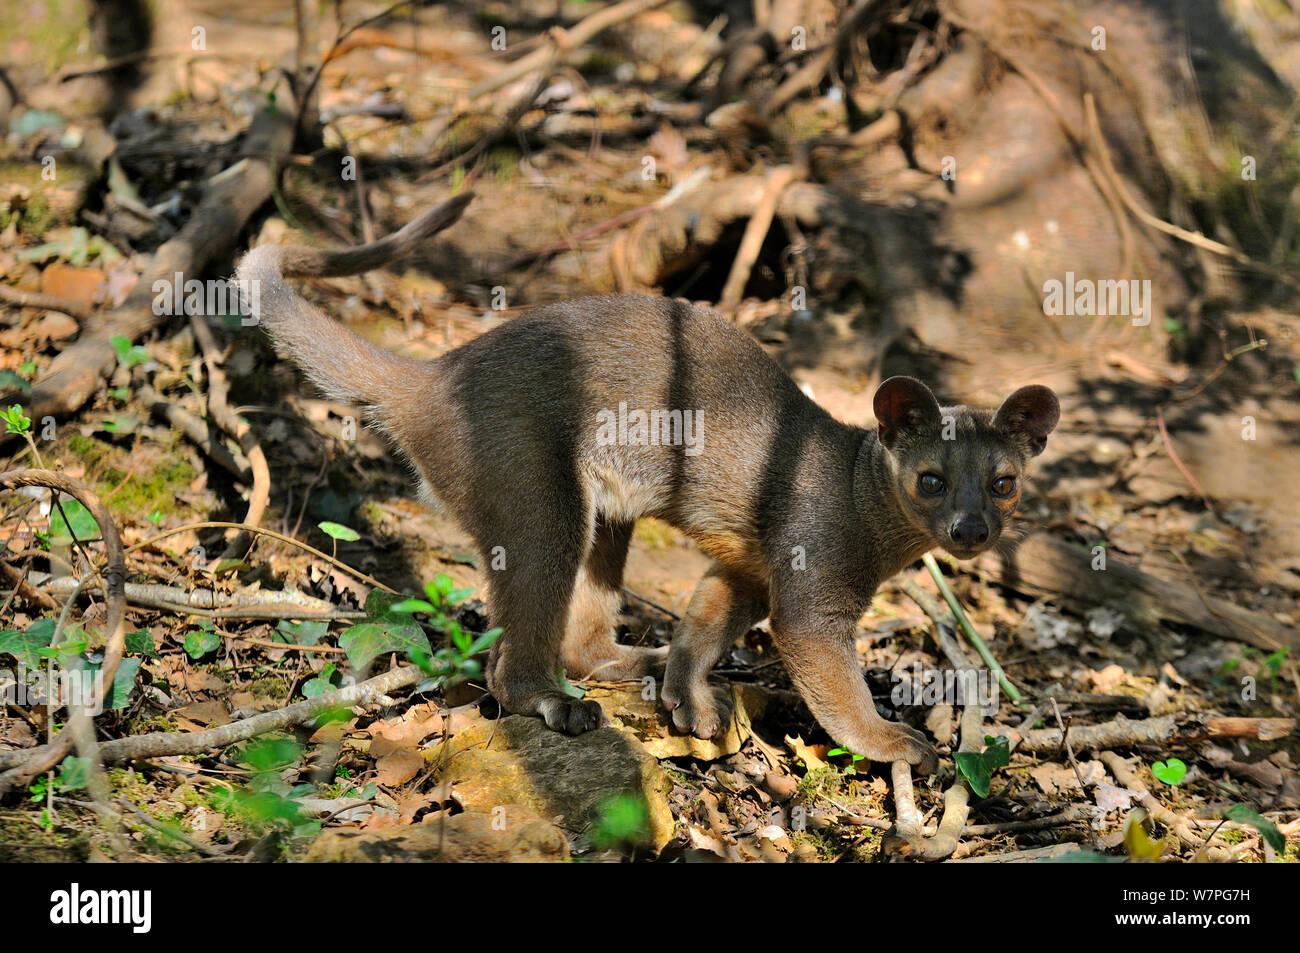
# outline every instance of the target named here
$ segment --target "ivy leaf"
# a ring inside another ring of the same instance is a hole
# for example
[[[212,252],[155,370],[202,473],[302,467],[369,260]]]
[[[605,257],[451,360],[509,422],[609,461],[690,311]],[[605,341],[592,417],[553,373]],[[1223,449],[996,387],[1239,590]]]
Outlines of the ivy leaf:
[[[348,542],[358,541],[361,537],[358,532],[348,527],[338,523],[330,521],[323,521],[318,523],[318,527],[333,539]]]
[[[220,638],[215,631],[209,628],[205,628],[192,631],[185,636],[183,644],[186,652],[192,659],[197,660],[217,649],[220,644]]]
[[[1286,838],[1273,823],[1245,805],[1237,804],[1226,810],[1224,816],[1228,819],[1255,827],[1266,841],[1279,854],[1285,853]]]
[[[158,654],[155,647],[152,635],[148,629],[142,629],[126,634],[125,639],[125,648],[128,653],[143,655],[153,658],[157,658]]]
[[[1187,768],[1184,762],[1175,758],[1171,758],[1164,762],[1157,761],[1151,765],[1152,775],[1162,782],[1171,786],[1179,784],[1186,776]]]
[[[981,752],[958,752],[955,756],[955,762],[961,774],[965,777],[974,793],[983,798],[988,796],[993,771],[1008,765],[1010,760],[1008,739],[1004,736],[986,736],[985,741],[987,747]]]
[[[350,628],[339,637],[339,646],[345,650],[351,663],[358,669],[363,669],[378,656],[390,652],[431,654],[431,649],[427,636],[419,625],[409,621],[404,623],[383,621],[361,623]]]
[[[42,659],[41,650],[49,647],[57,624],[54,618],[39,619],[28,627],[26,631],[11,630],[0,632],[0,653],[6,653],[13,656],[30,670],[40,670]]]
[[[287,620],[279,620],[276,629],[276,633],[285,637],[285,641],[295,644],[304,645],[314,645],[328,632],[328,622],[319,620],[309,620],[298,623],[293,623]]]

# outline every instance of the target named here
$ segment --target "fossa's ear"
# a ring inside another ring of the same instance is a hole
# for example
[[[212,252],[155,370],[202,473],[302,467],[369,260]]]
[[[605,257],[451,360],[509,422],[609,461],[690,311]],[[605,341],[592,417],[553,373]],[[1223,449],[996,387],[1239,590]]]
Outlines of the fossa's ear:
[[[873,403],[880,441],[886,447],[892,447],[901,434],[909,430],[930,426],[938,426],[941,414],[939,404],[930,389],[921,381],[905,376],[895,376],[884,381],[876,391]]]
[[[1028,385],[1017,390],[1004,401],[996,412],[993,422],[993,427],[1025,442],[1031,455],[1038,455],[1044,450],[1048,436],[1057,426],[1060,416],[1059,401],[1052,390],[1042,385]]]

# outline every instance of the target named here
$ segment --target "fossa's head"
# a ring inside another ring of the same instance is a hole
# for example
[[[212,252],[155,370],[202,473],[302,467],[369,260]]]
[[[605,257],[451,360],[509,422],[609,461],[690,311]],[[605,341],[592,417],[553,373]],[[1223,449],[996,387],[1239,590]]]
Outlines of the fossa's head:
[[[874,397],[874,410],[879,426],[878,432],[897,496],[908,520],[931,536],[935,544],[958,558],[972,558],[995,544],[1019,501],[1023,472],[1029,459],[1044,451],[1047,437],[1059,422],[1059,401],[1049,388],[1039,385],[1023,386],[1008,397],[996,411],[961,406],[941,407],[928,386],[910,377],[892,377],[881,384]]]

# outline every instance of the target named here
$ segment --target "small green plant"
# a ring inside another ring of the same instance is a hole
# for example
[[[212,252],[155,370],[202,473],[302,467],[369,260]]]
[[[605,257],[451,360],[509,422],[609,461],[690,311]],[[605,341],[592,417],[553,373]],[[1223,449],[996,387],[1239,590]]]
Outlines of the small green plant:
[[[117,335],[109,339],[116,355],[119,365],[129,370],[135,366],[150,360],[147,352],[143,346],[137,345],[132,345],[130,339],[122,335]]]
[[[337,559],[337,544],[339,540],[347,542],[354,542],[362,538],[358,532],[344,525],[330,521],[320,521],[317,526],[331,538],[333,542],[333,550],[332,555]]]
[[[39,467],[45,467],[31,432],[32,419],[24,414],[22,405],[15,404],[9,406],[7,410],[0,410],[0,420],[4,421],[6,435],[22,435]]]
[[[830,749],[826,753],[827,757],[841,756],[846,755],[850,757],[851,761],[850,765],[844,768],[841,772],[845,775],[856,775],[858,762],[865,760],[865,756],[854,753],[842,747],[835,747]]]
[[[280,777],[284,769],[296,763],[302,756],[303,746],[292,738],[276,735],[269,735],[252,740],[235,751],[234,760],[248,767],[252,775],[247,786],[219,791],[214,800],[217,809],[238,817],[252,829],[292,836],[312,836],[320,831],[320,822],[309,819],[302,812],[299,798],[315,793],[314,784],[290,785]]]
[[[1187,773],[1187,766],[1178,758],[1170,758],[1163,762],[1158,761],[1151,764],[1151,772],[1155,778],[1168,785],[1175,786],[1183,780]]]
[[[192,659],[196,661],[216,650],[221,643],[220,636],[216,633],[212,622],[208,621],[199,628],[187,634],[182,642],[186,652]]]
[[[621,794],[608,799],[600,806],[599,817],[590,834],[591,841],[597,848],[608,849],[622,846],[635,847],[645,843],[649,837],[649,811],[644,797],[630,794]]]
[[[1000,735],[996,737],[986,735],[984,740],[986,747],[982,752],[958,752],[955,756],[956,765],[962,776],[966,778],[973,792],[981,798],[987,797],[989,793],[992,773],[999,768],[1007,766],[1010,760],[1009,741],[1005,736]]]
[[[6,410],[0,411],[0,418],[4,421],[7,434],[24,435],[30,431],[32,420],[23,413],[22,405],[12,405]]]
[[[403,652],[430,677],[431,682],[423,685],[421,691],[481,676],[481,666],[476,657],[488,648],[501,634],[501,629],[497,628],[477,636],[464,630],[451,610],[474,594],[471,588],[458,588],[449,576],[442,574],[425,586],[425,598],[400,598],[375,589],[366,600],[367,621],[352,626],[339,637],[339,644],[347,653],[350,662],[358,669],[366,668],[377,656],[390,652]],[[425,624],[448,637],[450,645],[434,652],[424,628]],[[427,615],[427,624],[416,620],[415,614]]]

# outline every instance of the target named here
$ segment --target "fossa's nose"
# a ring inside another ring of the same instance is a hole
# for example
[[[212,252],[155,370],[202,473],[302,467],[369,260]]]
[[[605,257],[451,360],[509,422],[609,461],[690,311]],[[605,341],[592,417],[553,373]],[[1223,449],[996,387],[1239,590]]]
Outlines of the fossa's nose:
[[[983,518],[977,515],[962,515],[957,518],[950,527],[950,535],[954,543],[963,548],[969,548],[981,545],[987,542],[989,537],[989,529]]]

